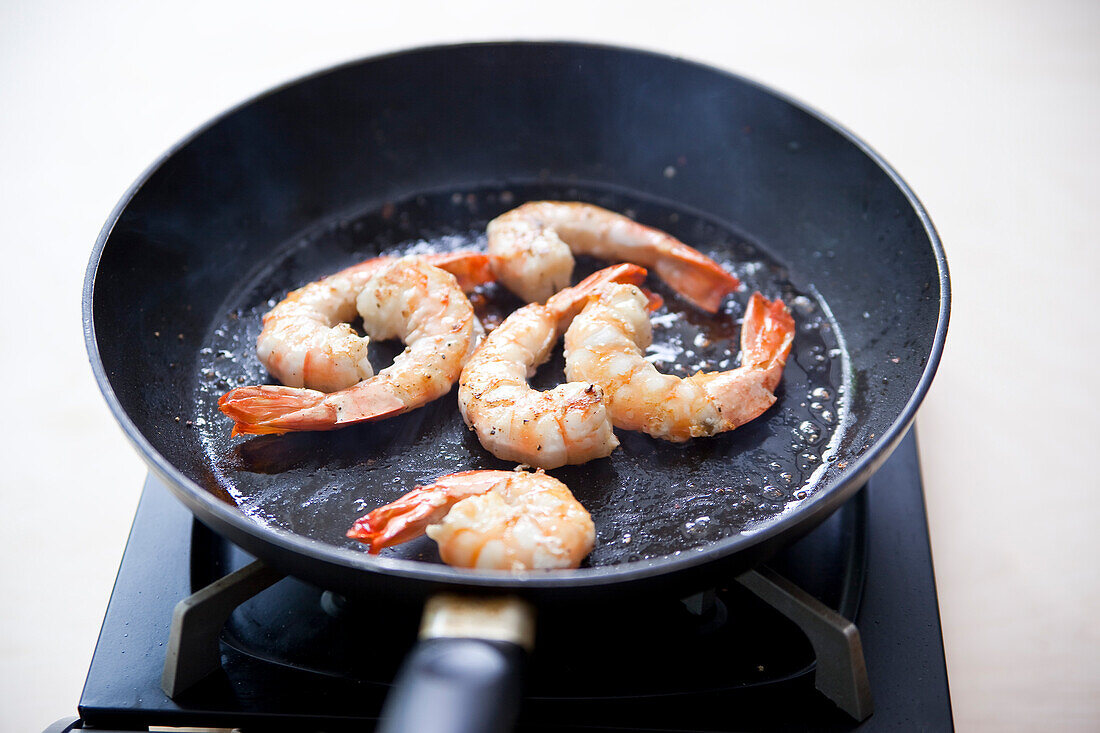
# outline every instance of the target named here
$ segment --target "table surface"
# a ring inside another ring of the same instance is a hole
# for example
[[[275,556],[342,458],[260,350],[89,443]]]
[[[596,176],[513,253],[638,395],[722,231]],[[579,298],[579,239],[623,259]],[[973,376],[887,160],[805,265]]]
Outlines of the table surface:
[[[665,51],[742,73],[802,100],[862,136],[902,173],[931,213],[949,253],[954,300],[946,357],[917,420],[955,720],[960,730],[1094,730],[1100,722],[1100,634],[1092,618],[1099,604],[1096,481],[1090,447],[1100,426],[1097,374],[1100,319],[1089,315],[1100,259],[1093,239],[1100,223],[1098,116],[1100,109],[1100,5],[1083,2],[926,3],[898,6],[867,2],[811,4],[656,3],[389,3],[371,8],[359,3],[66,3],[54,1],[0,5],[0,194],[6,266],[0,270],[2,357],[10,419],[0,424],[5,454],[0,581],[8,596],[0,607],[0,730],[38,730],[74,710],[145,472],[97,392],[83,347],[79,299],[87,256],[103,222],[127,186],[164,150],[213,115],[266,88],[335,63],[383,51],[438,42],[522,38],[595,40]]]

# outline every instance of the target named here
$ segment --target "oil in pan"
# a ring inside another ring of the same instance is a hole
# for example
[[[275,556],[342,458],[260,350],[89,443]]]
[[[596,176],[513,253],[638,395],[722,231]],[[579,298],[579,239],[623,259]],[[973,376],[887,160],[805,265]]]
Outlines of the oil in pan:
[[[622,445],[608,458],[552,470],[590,511],[597,526],[596,548],[584,564],[601,566],[690,551],[719,538],[760,529],[807,498],[830,474],[833,451],[847,429],[846,391],[850,389],[843,338],[810,279],[770,257],[767,250],[736,229],[670,203],[607,188],[544,183],[424,194],[320,225],[276,249],[270,261],[260,263],[222,307],[226,317],[207,333],[200,353],[193,420],[213,469],[206,480],[208,490],[231,499],[256,521],[360,552],[361,546],[343,536],[355,517],[441,475],[462,470],[512,468],[483,449],[457,412],[456,390],[435,402],[397,418],[332,431],[229,439],[230,421],[217,410],[217,398],[235,386],[274,382],[255,356],[262,315],[290,290],[377,254],[413,254],[485,247],[485,226],[491,218],[526,200],[586,200],[666,231],[718,261],[742,280],[744,287],[714,316],[693,308],[653,276],[645,284],[666,300],[652,318],[654,340],[646,355],[661,371],[678,376],[735,368],[739,362],[740,321],[748,294],[757,289],[769,298],[780,297],[789,305],[798,329],[775,404],[759,418],[731,432],[676,445],[630,431],[616,430]],[[473,296],[479,317],[490,328],[522,303],[502,288],[490,284]],[[543,390],[564,381],[561,345],[531,381]],[[394,556],[439,561],[433,542],[423,538],[386,551]],[[403,348],[396,342],[371,343],[371,360],[378,371]],[[574,280],[608,263],[580,257]]]

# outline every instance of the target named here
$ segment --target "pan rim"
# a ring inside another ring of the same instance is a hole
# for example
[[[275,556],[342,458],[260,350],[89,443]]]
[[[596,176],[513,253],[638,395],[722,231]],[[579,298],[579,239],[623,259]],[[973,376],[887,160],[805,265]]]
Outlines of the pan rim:
[[[442,585],[519,590],[619,584],[696,568],[778,540],[799,525],[812,525],[828,516],[855,492],[896,447],[914,419],[941,362],[950,312],[950,287],[948,267],[941,240],[924,205],[897,171],[866,142],[826,115],[788,95],[735,73],[677,55],[618,45],[572,41],[482,41],[454,44],[435,44],[397,50],[348,61],[300,76],[261,92],[220,113],[174,144],[141,173],[113,208],[94,245],[86,271],[82,297],[82,312],[85,343],[95,379],[115,418],[144,461],[197,518],[222,530],[247,534],[259,542],[325,564]],[[289,88],[346,68],[403,57],[469,48],[524,46],[594,49],[650,57],[691,66],[747,84],[813,117],[854,145],[889,177],[914,210],[932,247],[939,277],[940,303],[935,332],[925,365],[915,388],[898,416],[871,446],[837,477],[825,484],[795,510],[784,513],[760,530],[729,536],[677,554],[599,567],[514,574],[507,571],[467,570],[440,564],[369,555],[254,522],[236,508],[214,497],[181,472],[152,446],[123,408],[110,383],[99,353],[93,318],[93,299],[96,274],[105,245],[122,215],[136,195],[166,162],[204,133],[238,111]]]

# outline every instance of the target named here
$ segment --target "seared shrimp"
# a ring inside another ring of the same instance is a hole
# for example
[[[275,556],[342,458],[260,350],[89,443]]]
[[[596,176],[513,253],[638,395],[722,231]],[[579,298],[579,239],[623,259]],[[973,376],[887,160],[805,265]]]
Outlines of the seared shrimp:
[[[514,311],[486,338],[463,368],[459,383],[458,404],[466,423],[475,431],[482,445],[498,458],[550,469],[567,464],[578,464],[608,455],[619,445],[603,400],[603,389],[589,381],[572,381],[545,392],[532,389],[526,381],[549,357],[560,336],[591,295],[606,283],[623,282],[642,283],[647,271],[637,265],[621,264],[596,272],[576,286],[559,291],[543,305],[533,303]]]
[[[408,347],[396,357],[393,364],[379,373],[348,388],[327,394],[315,390],[273,385],[244,387],[230,391],[219,400],[219,408],[236,422],[232,433],[262,434],[334,429],[355,423],[383,419],[412,410],[449,392],[480,335],[480,326],[467,299],[454,276],[413,256],[383,264],[366,281],[355,302],[367,332],[376,339],[401,338]]]
[[[651,269],[679,294],[698,307],[710,312],[716,312],[725,296],[737,290],[740,281],[711,259],[666,233],[640,224],[624,216],[593,205],[576,202],[539,201],[526,203],[496,218],[488,224],[488,251],[493,258],[492,267],[498,279],[513,292],[530,302],[542,302],[570,283],[575,254],[591,255],[605,260],[629,262]]]
[[[516,571],[536,569],[575,568],[594,547],[595,527],[589,514],[564,484],[540,470],[536,472],[480,470],[447,475],[428,486],[419,486],[394,502],[374,510],[356,521],[346,536],[366,543],[370,553],[376,554],[382,549],[426,534],[437,543],[443,562],[457,567]]]
[[[735,428],[759,416],[777,400],[773,392],[779,384],[794,335],[794,322],[782,300],[768,301],[759,293],[752,294],[741,331],[742,366],[729,371],[696,374],[684,379],[660,373],[642,354],[651,341],[651,327],[644,294],[633,285],[615,285],[604,288],[573,321],[565,335],[566,377],[571,380],[588,380],[601,385],[615,427],[638,431],[679,443],[693,437],[709,436]]]
[[[292,291],[263,317],[264,327],[257,341],[257,353],[260,360],[273,376],[288,387],[306,387],[326,392],[341,390],[373,376],[373,369],[367,357],[368,338],[359,336],[349,324],[356,314],[356,299],[369,278],[394,258],[382,256],[358,264]],[[492,279],[488,255],[467,251],[420,256],[421,260],[454,274],[466,292]]]

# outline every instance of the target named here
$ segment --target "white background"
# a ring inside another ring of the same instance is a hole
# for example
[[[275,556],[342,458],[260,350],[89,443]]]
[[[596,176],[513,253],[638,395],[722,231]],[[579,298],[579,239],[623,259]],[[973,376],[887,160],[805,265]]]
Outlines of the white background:
[[[946,356],[918,423],[955,720],[960,730],[1095,730],[1100,724],[1097,553],[1097,438],[1099,431],[1097,276],[1100,55],[1100,7],[1094,3],[671,3],[667,2],[441,3],[8,3],[0,5],[0,316],[3,382],[0,602],[0,729],[33,731],[73,714],[145,472],[114,422],[94,384],[81,337],[80,291],[87,258],[102,223],[128,185],[164,150],[214,114],[273,85],[335,63],[386,50],[445,41],[515,38],[591,39],[666,51],[742,73],[801,99],[855,131],[886,157],[922,197],[944,240],[951,268],[954,303]]]

